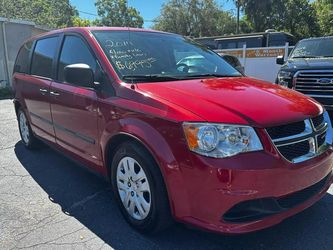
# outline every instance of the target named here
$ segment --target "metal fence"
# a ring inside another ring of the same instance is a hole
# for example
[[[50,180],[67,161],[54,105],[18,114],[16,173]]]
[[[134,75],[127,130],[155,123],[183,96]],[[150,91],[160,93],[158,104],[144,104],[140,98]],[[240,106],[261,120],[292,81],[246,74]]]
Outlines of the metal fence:
[[[32,36],[48,31],[48,29],[35,25],[35,23],[27,21],[18,20],[14,20],[0,17],[0,88],[9,87],[11,84],[11,76],[12,74],[16,56],[20,47],[23,43],[27,39]]]
[[[249,76],[274,83],[278,72],[281,66],[276,64],[276,57],[282,55],[287,58],[289,53],[293,47],[286,43],[284,47],[270,47],[252,48],[248,48],[244,44],[243,48],[233,49],[216,50],[217,53],[222,54],[229,54],[238,57],[242,65],[244,66],[246,75]]]

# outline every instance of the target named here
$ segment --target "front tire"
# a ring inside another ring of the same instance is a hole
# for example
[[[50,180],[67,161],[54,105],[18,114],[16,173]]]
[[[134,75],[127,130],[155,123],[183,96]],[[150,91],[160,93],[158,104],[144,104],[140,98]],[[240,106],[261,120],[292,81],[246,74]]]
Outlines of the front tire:
[[[143,233],[156,233],[166,228],[173,222],[170,211],[167,193],[163,179],[158,166],[147,150],[137,143],[126,142],[119,146],[113,158],[112,164],[111,179],[113,188],[118,204],[123,215],[127,222],[134,228]]]
[[[23,110],[20,108],[17,113],[17,115],[19,130],[21,138],[22,141],[26,148],[30,149],[34,149],[38,147],[40,145],[38,140],[34,135],[31,129],[31,127],[27,118]]]

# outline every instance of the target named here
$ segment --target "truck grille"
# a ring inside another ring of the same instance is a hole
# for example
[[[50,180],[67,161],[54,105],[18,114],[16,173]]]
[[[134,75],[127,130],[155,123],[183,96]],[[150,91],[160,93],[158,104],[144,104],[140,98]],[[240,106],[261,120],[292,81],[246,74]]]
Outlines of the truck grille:
[[[266,128],[268,134],[281,155],[286,159],[291,162],[296,163],[301,162],[314,157],[320,154],[328,148],[328,143],[326,143],[326,132],[328,128],[328,124],[324,120],[323,114],[315,117],[304,121],[289,124]]]
[[[298,71],[295,75],[293,82],[294,87],[296,90],[301,92],[307,95],[315,97],[320,96],[333,96],[333,70],[306,70],[302,71]]]

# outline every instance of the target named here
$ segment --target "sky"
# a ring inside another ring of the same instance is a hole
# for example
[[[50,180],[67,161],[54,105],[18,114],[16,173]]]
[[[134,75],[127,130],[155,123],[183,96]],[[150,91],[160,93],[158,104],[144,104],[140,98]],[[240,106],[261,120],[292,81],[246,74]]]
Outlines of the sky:
[[[147,28],[151,27],[153,23],[149,21],[159,16],[162,4],[168,2],[167,0],[128,0],[128,4],[138,10],[145,21],[144,23],[144,27]],[[92,20],[96,19],[97,12],[94,3],[96,2],[93,0],[70,0],[70,3],[75,6],[79,13],[81,18]],[[235,13],[235,7],[231,1],[221,0],[216,0],[217,3],[222,6],[223,10],[234,11]],[[95,15],[90,15],[86,13],[94,14]]]

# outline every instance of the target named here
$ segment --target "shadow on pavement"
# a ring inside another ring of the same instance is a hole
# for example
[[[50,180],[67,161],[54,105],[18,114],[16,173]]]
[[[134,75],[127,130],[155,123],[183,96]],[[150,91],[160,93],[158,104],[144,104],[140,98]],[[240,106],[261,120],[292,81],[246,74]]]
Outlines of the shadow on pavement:
[[[143,236],[129,227],[121,216],[107,182],[85,170],[55,151],[47,147],[36,151],[28,151],[20,141],[15,146],[15,154],[23,166],[43,190],[48,194],[51,201],[60,205],[63,211],[76,219],[99,237],[107,244],[116,249],[222,249],[329,249],[333,249],[333,196],[328,194],[314,206],[274,227],[259,232],[237,236],[225,236],[188,229],[182,225],[176,224],[171,228],[164,232],[154,236]]]

